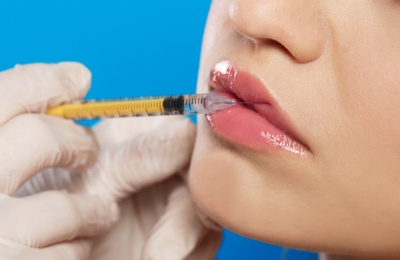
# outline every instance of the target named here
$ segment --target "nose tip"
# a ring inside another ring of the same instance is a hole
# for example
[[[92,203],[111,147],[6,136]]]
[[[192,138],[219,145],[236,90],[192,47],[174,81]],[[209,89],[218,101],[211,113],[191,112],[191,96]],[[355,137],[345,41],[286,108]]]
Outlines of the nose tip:
[[[323,22],[317,5],[313,1],[305,0],[234,0],[229,7],[230,18],[233,23],[236,30],[241,34],[257,43],[257,46],[263,46],[263,44],[273,42],[277,43],[287,50],[297,62],[305,63],[315,60],[323,53],[326,43],[326,35]]]

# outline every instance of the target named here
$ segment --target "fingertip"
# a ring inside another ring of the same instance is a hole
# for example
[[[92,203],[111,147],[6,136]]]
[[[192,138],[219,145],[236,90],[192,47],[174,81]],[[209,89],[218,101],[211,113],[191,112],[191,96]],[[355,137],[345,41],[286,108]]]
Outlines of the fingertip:
[[[176,149],[189,152],[190,154],[193,149],[195,141],[196,132],[196,128],[192,122],[188,118],[184,117],[179,117],[173,121],[167,122],[169,123],[165,128],[165,134],[166,138],[173,141],[174,145],[168,149]]]
[[[190,119],[184,116],[179,116],[172,118],[174,120],[166,121],[165,123],[167,127],[172,127],[176,129],[176,131],[178,131],[182,133],[186,133],[188,137],[192,137],[195,135],[196,129],[195,125],[192,123]]]
[[[89,89],[91,84],[92,75],[89,69],[84,65],[78,62],[61,62],[55,65],[60,72],[60,76],[65,78],[71,85],[76,91],[75,98],[81,98],[85,96]]]
[[[160,120],[159,124],[155,127],[146,132],[145,135],[150,137],[150,139],[158,138],[161,146],[165,146],[166,149],[175,149],[184,146],[191,145],[194,141],[196,129],[192,122],[187,117],[183,116],[173,116],[166,119],[168,120]],[[174,145],[177,144],[177,146]]]
[[[183,128],[186,129],[187,135],[188,133],[188,138],[193,139],[195,139],[194,138],[196,134],[196,127],[193,123],[189,118],[185,117],[185,121],[184,119],[182,123],[183,124]]]
[[[42,97],[38,96],[39,100],[40,100],[48,95],[48,99],[53,99],[56,97],[62,97],[66,94],[69,94],[70,100],[82,98],[87,92],[91,84],[92,75],[89,69],[81,63],[75,62],[61,62],[53,64],[39,63],[20,65],[15,65],[14,69],[9,70],[2,76],[7,77],[15,84],[22,83],[29,84],[35,88],[31,90],[27,89],[27,91],[35,91],[43,95]],[[39,91],[42,87],[47,92]],[[57,100],[60,101],[68,101],[66,100]]]

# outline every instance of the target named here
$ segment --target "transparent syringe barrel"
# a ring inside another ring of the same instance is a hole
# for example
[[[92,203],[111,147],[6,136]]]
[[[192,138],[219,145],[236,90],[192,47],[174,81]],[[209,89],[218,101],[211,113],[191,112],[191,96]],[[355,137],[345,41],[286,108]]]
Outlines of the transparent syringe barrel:
[[[183,96],[184,102],[183,111],[184,109],[184,114],[208,114],[216,112],[216,111],[228,108],[236,104],[236,100],[225,97],[227,96],[220,95],[217,93],[214,92],[206,94],[197,94],[187,95]]]
[[[207,100],[208,94],[194,94],[190,95],[185,95],[184,97],[184,101],[183,106],[184,114],[202,114],[207,113]]]

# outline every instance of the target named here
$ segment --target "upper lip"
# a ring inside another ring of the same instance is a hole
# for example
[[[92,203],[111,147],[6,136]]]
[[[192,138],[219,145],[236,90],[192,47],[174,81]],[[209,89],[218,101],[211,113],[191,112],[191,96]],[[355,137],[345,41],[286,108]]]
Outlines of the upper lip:
[[[293,139],[301,143],[308,148],[300,139],[298,135],[290,124],[287,117],[283,112],[277,103],[268,91],[266,87],[259,78],[246,71],[237,69],[231,62],[227,61],[216,63],[210,73],[209,82],[210,90],[223,91],[229,92],[235,95],[239,99],[244,102],[255,103],[252,108],[277,128]]]

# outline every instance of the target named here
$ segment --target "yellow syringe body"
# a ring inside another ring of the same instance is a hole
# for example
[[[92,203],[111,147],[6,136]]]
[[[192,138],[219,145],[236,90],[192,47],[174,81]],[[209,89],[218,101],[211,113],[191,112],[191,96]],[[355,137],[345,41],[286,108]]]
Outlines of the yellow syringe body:
[[[162,114],[164,111],[162,104],[164,100],[162,97],[158,99],[149,100],[115,101],[86,101],[60,105],[49,109],[46,113],[47,114],[70,119],[88,119],[108,117],[118,117]]]
[[[157,97],[144,97],[127,99],[80,101],[74,103],[64,104],[46,110],[46,114],[75,120],[82,119],[91,119],[113,117],[149,116],[155,115],[200,114],[214,113],[219,110],[225,109],[237,104],[236,100],[214,93],[209,93],[205,94],[195,94]]]

